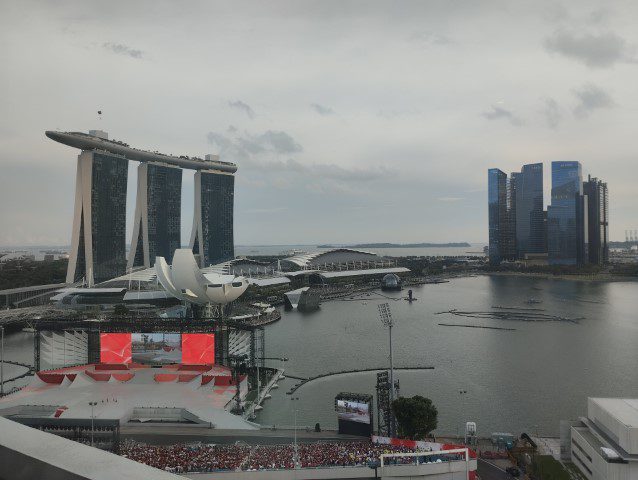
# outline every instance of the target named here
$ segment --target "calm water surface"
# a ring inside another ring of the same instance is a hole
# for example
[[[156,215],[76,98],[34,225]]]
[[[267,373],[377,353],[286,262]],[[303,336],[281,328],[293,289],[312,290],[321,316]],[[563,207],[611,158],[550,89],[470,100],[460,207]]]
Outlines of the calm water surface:
[[[638,282],[607,283],[482,276],[456,279],[449,283],[412,288],[418,302],[389,301],[396,325],[393,331],[395,366],[432,365],[434,370],[398,373],[402,395],[420,394],[432,398],[439,411],[439,432],[456,433],[469,420],[476,421],[481,434],[497,431],[531,431],[549,435],[558,435],[559,421],[585,414],[587,396],[638,396]],[[267,356],[285,356],[291,359],[285,367],[292,375],[309,376],[324,372],[383,366],[388,362],[388,337],[377,316],[377,306],[382,300],[334,301],[322,304],[320,311],[311,314],[289,313],[266,330]],[[337,376],[312,382],[294,393],[301,400],[293,402],[285,393],[296,380],[284,380],[257,420],[264,424],[292,424],[293,409],[299,409],[298,416],[300,424],[336,426],[333,398],[340,391],[374,393],[376,372]],[[525,302],[531,296],[543,302],[530,307],[544,308],[546,313],[572,317],[587,317],[578,324],[559,322],[529,322],[467,318],[435,313],[451,309],[486,311],[497,305],[530,308]],[[439,322],[509,327],[517,331],[505,331],[439,326]],[[405,295],[404,291],[388,295],[398,298]]]

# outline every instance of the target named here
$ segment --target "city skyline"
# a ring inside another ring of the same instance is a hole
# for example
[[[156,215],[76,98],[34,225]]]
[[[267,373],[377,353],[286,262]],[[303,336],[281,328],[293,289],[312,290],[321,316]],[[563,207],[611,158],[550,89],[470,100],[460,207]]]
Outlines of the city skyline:
[[[46,129],[83,130],[99,128],[137,147],[188,155],[219,154],[222,161],[236,162],[235,244],[269,244],[488,241],[485,170],[495,164],[509,174],[525,164],[542,162],[547,172],[552,161],[578,161],[585,167],[583,173],[602,178],[610,186],[610,240],[624,240],[624,230],[636,229],[632,131],[638,98],[632,87],[638,74],[634,49],[638,40],[633,30],[638,10],[631,2],[580,2],[561,7],[548,1],[526,6],[487,1],[478,8],[469,2],[451,6],[445,2],[399,3],[390,11],[375,2],[360,12],[355,2],[299,5],[277,1],[268,8],[253,2],[238,6],[195,4],[188,13],[168,4],[156,4],[148,16],[148,5],[111,9],[99,4],[67,2],[54,6],[31,2],[6,7],[0,23],[4,48],[0,57],[7,68],[0,82],[0,102],[13,114],[0,120],[0,203],[0,246],[70,245],[76,151],[51,142],[42,135]],[[129,164],[126,241],[132,238],[137,171]],[[181,202],[181,238],[184,245],[191,234],[192,201]],[[184,173],[182,198],[193,199],[194,173]],[[547,175],[544,184],[545,208],[551,197]],[[480,34],[486,29],[496,32],[492,39]],[[232,43],[232,56],[223,43]]]

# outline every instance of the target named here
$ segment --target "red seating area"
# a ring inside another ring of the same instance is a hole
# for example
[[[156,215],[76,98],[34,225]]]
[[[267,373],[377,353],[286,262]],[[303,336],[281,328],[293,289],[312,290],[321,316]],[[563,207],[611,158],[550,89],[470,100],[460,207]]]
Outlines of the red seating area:
[[[85,373],[94,380],[97,381],[107,381],[110,379],[111,375],[110,373],[97,373],[86,370]]]
[[[134,377],[136,375],[133,373],[115,373],[111,375],[117,380],[121,382],[124,382],[128,381]]]
[[[198,365],[194,364],[192,365],[188,365],[180,364],[178,368],[178,370],[183,371],[190,371],[205,372],[209,371],[212,367],[211,365]]]
[[[233,381],[231,376],[215,376],[214,379],[214,385],[217,386],[227,386],[236,385]]]
[[[158,373],[154,375],[154,380],[157,382],[173,382],[177,380],[179,375],[175,374]]]
[[[129,370],[129,366],[127,364],[105,363],[95,364],[94,369],[97,371],[112,370],[110,371],[117,370]]]
[[[37,374],[39,378],[43,381],[47,383],[54,384],[61,384],[64,379],[65,374],[58,373],[54,373],[38,372]]]

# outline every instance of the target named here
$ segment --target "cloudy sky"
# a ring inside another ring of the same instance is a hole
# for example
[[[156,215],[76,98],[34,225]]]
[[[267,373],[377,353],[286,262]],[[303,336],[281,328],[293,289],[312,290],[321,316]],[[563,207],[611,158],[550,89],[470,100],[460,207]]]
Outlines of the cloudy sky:
[[[393,1],[148,2],[112,1],[0,1],[0,245],[68,244],[70,240],[77,150],[53,142],[43,135],[46,129],[81,130],[100,128],[132,145],[173,154],[201,155],[212,152],[239,165],[236,181],[235,241],[243,245],[312,243],[453,241],[483,242],[487,239],[486,170],[491,166],[514,172],[524,163],[544,162],[548,196],[551,160],[580,160],[585,174],[595,175],[609,182],[612,239],[624,240],[624,229],[638,228],[636,185],[638,181],[638,4],[634,1]],[[185,172],[183,199],[183,242],[188,240],[192,221],[192,172]],[[136,165],[129,170],[129,218],[133,214]]]

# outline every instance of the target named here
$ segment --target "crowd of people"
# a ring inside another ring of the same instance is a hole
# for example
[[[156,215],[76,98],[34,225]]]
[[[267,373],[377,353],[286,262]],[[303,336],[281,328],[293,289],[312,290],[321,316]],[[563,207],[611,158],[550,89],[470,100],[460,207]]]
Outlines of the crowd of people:
[[[183,445],[157,446],[128,441],[120,446],[120,455],[156,468],[175,473],[200,472],[209,472],[223,470],[238,470],[251,451],[251,447],[240,445]]]
[[[302,468],[313,468],[327,466],[363,466],[368,465],[379,460],[381,454],[388,453],[408,453],[416,451],[410,448],[398,446],[376,444],[369,442],[331,442],[329,443],[323,443],[303,444],[299,446],[298,456]]]
[[[203,444],[187,445],[156,446],[128,441],[120,447],[120,454],[133,460],[164,470],[175,473],[206,472],[225,470],[235,471],[240,470],[251,471],[258,470],[291,469],[295,467],[295,446],[291,444],[250,446],[244,445],[207,445]],[[386,453],[408,453],[416,451],[407,447],[377,444],[369,442],[328,442],[302,443],[297,446],[297,456],[300,468],[366,466],[379,461],[380,455]],[[393,463],[411,463],[415,461],[414,456],[403,459],[394,459]],[[452,457],[440,458],[427,457],[427,461],[441,461],[452,460]],[[425,456],[420,460],[426,462]]]

